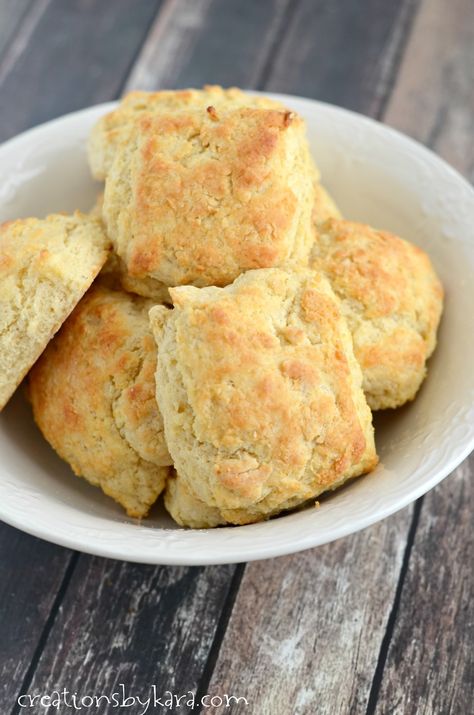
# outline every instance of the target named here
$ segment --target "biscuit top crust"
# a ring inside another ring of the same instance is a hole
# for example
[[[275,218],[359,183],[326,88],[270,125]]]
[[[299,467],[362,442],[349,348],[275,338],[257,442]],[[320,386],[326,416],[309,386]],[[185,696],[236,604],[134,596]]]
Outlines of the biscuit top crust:
[[[149,115],[140,120],[130,141],[118,151],[106,184],[104,204],[104,215],[109,233],[131,277],[139,278],[150,277],[169,286],[192,284],[199,286],[228,284],[242,272],[253,268],[279,266],[289,262],[306,263],[313,240],[311,217],[314,194],[314,173],[305,136],[304,122],[298,115],[282,110],[245,108],[211,114],[205,109],[173,114]]]
[[[126,143],[135,122],[145,114],[174,113],[191,109],[210,107],[210,114],[217,114],[217,110],[222,106],[228,109],[249,106],[265,108],[282,109],[282,104],[268,98],[250,95],[236,88],[223,89],[222,87],[207,85],[200,90],[192,89],[153,92],[137,91],[131,92],[124,97],[117,108],[100,119],[92,130],[88,144],[88,156],[93,175],[98,179],[105,179],[111,167],[117,147]]]
[[[365,224],[334,219],[330,219],[319,227],[319,232],[313,248],[310,262],[315,269],[323,271],[328,277],[335,292],[342,300],[347,310],[349,319],[354,321],[362,319],[376,323],[395,316],[398,322],[403,321],[424,339],[426,346],[426,356],[431,355],[436,343],[436,331],[441,313],[443,297],[443,288],[426,253],[418,247],[389,232],[376,230]]]
[[[310,270],[294,272],[272,269],[247,272],[225,289],[184,287],[169,289],[175,308],[168,317],[161,308],[151,310],[150,317],[159,345],[157,395],[164,418],[167,441],[180,479],[187,479],[195,494],[207,504],[223,510],[247,510],[245,514],[227,516],[234,522],[254,520],[296,504],[350,477],[371,469],[376,463],[371,416],[361,389],[361,373],[352,353],[351,339],[332,290],[324,277]]]
[[[38,281],[42,278],[61,282],[81,285],[84,281],[91,280],[91,264],[103,264],[107,258],[110,241],[105,235],[101,221],[97,218],[77,211],[73,215],[51,214],[44,219],[28,218],[4,222],[0,227],[0,280],[5,281],[9,277],[28,271],[31,275],[35,270]],[[1,295],[5,298],[6,284]]]
[[[416,246],[390,233],[376,230],[366,225],[346,221],[330,219],[319,227],[310,262],[313,267],[324,272],[341,301],[343,311],[352,334],[355,355],[362,369],[364,390],[370,407],[375,410],[397,407],[414,398],[426,374],[426,361],[436,346],[436,332],[442,310],[443,290],[427,255]]]

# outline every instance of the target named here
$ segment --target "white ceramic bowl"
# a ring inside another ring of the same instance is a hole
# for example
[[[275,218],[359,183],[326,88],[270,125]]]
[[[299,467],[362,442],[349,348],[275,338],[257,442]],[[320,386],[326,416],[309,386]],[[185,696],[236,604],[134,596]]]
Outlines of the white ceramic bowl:
[[[474,444],[473,374],[474,370],[474,191],[455,171],[423,147],[387,127],[356,114],[329,105],[293,97],[279,97],[306,118],[310,143],[325,183],[346,217],[391,230],[420,245],[429,253],[446,287],[446,305],[439,336],[439,346],[429,365],[429,375],[414,404],[376,418],[376,439],[381,462],[377,470],[322,500],[319,510],[312,508],[254,525],[194,531],[178,528],[160,506],[141,524],[125,517],[119,507],[81,479],[76,478],[39,435],[22,394],[17,394],[0,416],[0,519],[25,531],[59,544],[99,555],[155,564],[204,564],[246,561],[291,553],[328,542],[368,526],[410,503],[444,478],[467,456]],[[114,108],[110,103],[71,114],[22,134],[0,148],[3,184],[0,190],[0,220],[90,208],[100,187],[89,176],[84,145],[90,128],[100,115]]]

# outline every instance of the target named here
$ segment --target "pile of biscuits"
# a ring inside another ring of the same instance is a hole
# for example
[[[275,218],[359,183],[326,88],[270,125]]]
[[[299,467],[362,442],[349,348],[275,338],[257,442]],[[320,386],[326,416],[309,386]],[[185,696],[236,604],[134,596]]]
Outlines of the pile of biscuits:
[[[87,146],[92,175],[106,184],[92,213],[12,221],[0,227],[0,408],[5,404],[26,373],[34,417],[45,438],[74,471],[117,501],[131,517],[143,518],[163,491],[166,508],[180,525],[197,528],[256,522],[315,500],[321,494],[374,469],[377,461],[371,410],[395,408],[414,398],[426,374],[426,362],[434,349],[443,300],[442,287],[425,252],[393,234],[344,220],[323,186],[309,150],[302,118],[280,103],[233,89],[206,87],[201,90],[133,92],[94,126]]]

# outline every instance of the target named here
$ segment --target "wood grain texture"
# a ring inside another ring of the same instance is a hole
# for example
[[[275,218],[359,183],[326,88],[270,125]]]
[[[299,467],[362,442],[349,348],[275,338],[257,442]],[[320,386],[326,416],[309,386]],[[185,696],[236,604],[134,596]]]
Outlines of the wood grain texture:
[[[127,82],[126,89],[151,89],[191,86],[200,86],[204,83],[256,88],[284,24],[286,16],[294,0],[266,0],[260,3],[253,0],[195,0],[191,3],[187,0],[168,0],[149,34],[136,64]]]
[[[357,0],[302,0],[298,4],[276,55],[274,64],[266,89],[290,93],[327,101],[378,117],[385,103],[405,40],[418,0],[402,0],[398,2],[387,2],[383,0],[367,0],[362,3]]]
[[[180,694],[197,689],[203,666],[211,647],[222,606],[231,586],[235,566],[198,568],[150,567],[81,556],[47,643],[28,691],[34,693],[66,688],[85,694],[110,694],[119,690],[120,683],[124,683],[128,692],[144,697],[154,683],[161,693],[167,690]],[[116,714],[117,709],[111,704],[99,712]]]
[[[330,715],[365,712],[381,641],[392,605],[405,548],[412,510],[406,510],[356,535],[301,554],[247,566],[209,688],[210,694],[229,693],[245,697],[259,715],[281,713]],[[246,712],[242,705],[231,708],[229,712]]]
[[[0,648],[1,652],[0,667],[0,713],[9,713],[21,687],[38,643],[46,626],[57,595],[71,559],[71,552],[26,535],[0,523]]]
[[[20,33],[13,43],[13,57],[5,60],[3,71],[0,65],[0,94],[2,105],[0,120],[0,140],[4,140],[30,126],[67,112],[113,98],[119,94],[124,80],[149,26],[161,4],[161,0],[55,0],[40,0],[38,8],[45,6],[44,10],[30,30],[26,42]]]
[[[472,180],[474,175],[474,3],[470,0],[424,0],[419,11],[401,67],[398,80],[391,98],[385,118],[387,122],[431,147]]]
[[[470,457],[443,485],[429,493],[425,499],[403,590],[392,642],[389,649],[376,710],[377,715],[464,715],[471,712],[474,677],[474,622],[472,608],[474,600],[474,535],[472,519],[474,456]]]

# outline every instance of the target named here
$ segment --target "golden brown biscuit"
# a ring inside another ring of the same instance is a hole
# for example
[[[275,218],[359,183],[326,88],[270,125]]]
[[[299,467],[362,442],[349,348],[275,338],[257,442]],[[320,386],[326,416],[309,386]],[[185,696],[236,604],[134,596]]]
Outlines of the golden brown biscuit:
[[[339,297],[353,337],[355,355],[362,369],[364,390],[370,407],[375,410],[396,407],[414,398],[426,374],[426,361],[436,346],[436,332],[442,309],[443,290],[427,255],[416,246],[390,233],[376,230],[366,225],[340,220],[329,220],[319,228],[319,234],[312,253],[311,265],[327,275],[335,292]]]
[[[228,284],[241,273],[249,269],[307,262],[314,234],[311,218],[314,196],[314,168],[310,159],[303,120],[292,112],[248,108],[211,115],[205,109],[142,119],[129,143],[119,149],[106,182],[103,211],[108,233],[131,278],[137,281],[145,279],[169,286],[191,284],[199,286]]]
[[[127,143],[135,122],[146,114],[168,114],[200,108],[213,107],[216,111],[222,108],[233,109],[246,106],[275,109],[284,109],[281,104],[269,98],[247,94],[236,88],[224,89],[218,86],[205,86],[202,90],[188,89],[173,91],[168,90],[156,92],[135,91],[126,95],[115,110],[102,117],[93,128],[88,143],[88,154],[90,167],[95,178],[103,180],[108,175],[114,159],[117,148]]]
[[[0,408],[2,409],[22,379],[85,292],[107,259],[109,244],[99,221],[78,212],[72,216],[53,214],[44,219],[28,218],[4,223],[0,227]]]
[[[143,517],[162,491],[171,461],[164,438],[162,419],[156,404],[154,374],[156,363],[156,346],[148,324],[148,311],[153,303],[142,298],[95,285],[80,303],[30,373],[29,390],[35,419],[43,434],[59,455],[69,463],[76,474],[97,486],[123,506],[130,516]]]
[[[169,289],[175,306],[173,312],[157,306],[149,314],[159,348],[157,368],[157,397],[164,420],[166,438],[178,475],[170,484],[165,503],[173,516],[182,524],[205,527],[227,522],[241,524],[262,520],[285,509],[292,508],[371,469],[377,464],[370,413],[361,388],[362,375],[352,352],[352,339],[327,279],[311,270],[289,272],[277,269],[249,271],[225,289],[184,287]]]

